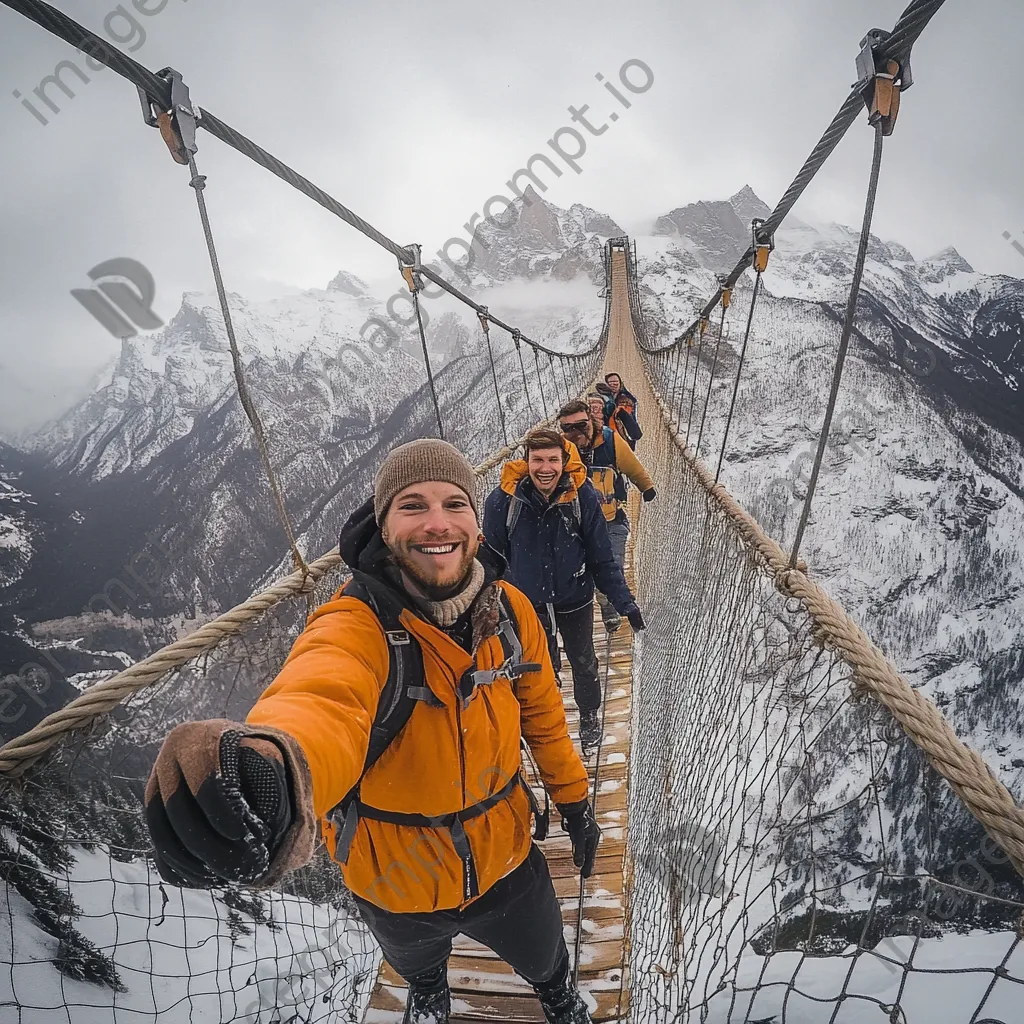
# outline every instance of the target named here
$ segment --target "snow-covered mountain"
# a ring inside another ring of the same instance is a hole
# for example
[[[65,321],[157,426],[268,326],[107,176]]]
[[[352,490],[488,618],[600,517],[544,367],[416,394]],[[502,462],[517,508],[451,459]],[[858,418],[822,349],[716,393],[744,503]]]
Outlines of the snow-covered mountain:
[[[952,247],[920,262],[901,244],[872,237],[853,341],[846,362],[831,435],[800,552],[816,577],[909,679],[944,710],[958,735],[980,753],[1017,798],[1024,792],[1024,399],[1024,280],[979,274]],[[796,224],[778,232],[749,339],[720,479],[787,550],[793,542],[825,409],[858,241],[857,232],[839,225]],[[821,821],[816,837],[818,886],[834,883],[828,909],[852,915],[842,927],[860,928],[864,909],[842,883],[886,859],[894,876],[933,871],[944,879],[979,848],[981,828],[945,785],[925,791],[920,754],[911,742],[897,743],[880,778],[884,833],[867,827],[859,794],[873,773],[847,715],[827,726],[802,793],[812,792]],[[676,337],[715,288],[715,275],[748,245],[735,228],[740,213],[721,204],[699,204],[671,214],[673,224],[698,224],[692,236],[657,235],[638,241],[642,309],[656,345]],[[685,379],[671,361],[662,371],[661,388],[683,393],[684,426],[699,355],[692,445],[710,393],[700,454],[717,465],[752,292],[752,271],[736,287],[720,347],[715,328],[690,352]],[[807,909],[794,895],[809,884],[807,844],[795,838],[785,852],[792,864],[793,916]],[[1011,869],[993,870],[995,894],[1018,900],[1022,893]],[[990,907],[966,911],[977,926],[1013,927]],[[835,937],[858,941],[840,928]]]

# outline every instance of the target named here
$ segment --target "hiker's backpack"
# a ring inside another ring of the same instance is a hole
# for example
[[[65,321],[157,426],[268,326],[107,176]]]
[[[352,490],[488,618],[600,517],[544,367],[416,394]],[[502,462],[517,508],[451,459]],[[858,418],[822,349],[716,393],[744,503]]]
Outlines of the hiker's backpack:
[[[617,500],[624,503],[627,499],[626,488],[623,474],[619,472],[617,465],[617,453],[615,443],[616,432],[606,426],[602,428],[603,442],[610,454],[610,466],[614,473],[614,495]]]
[[[422,650],[416,638],[406,630],[400,619],[403,607],[397,598],[359,573],[344,586],[342,594],[359,600],[368,605],[380,622],[388,644],[389,662],[388,677],[381,691],[371,729],[366,757],[358,780],[349,792],[329,814],[329,818],[339,812],[342,819],[353,797],[357,798],[361,781],[406,726],[418,701],[434,706],[443,706],[427,685]],[[523,663],[523,649],[515,615],[502,589],[498,603],[499,619],[497,632],[502,646],[504,662],[495,669],[482,670],[471,667],[458,683],[458,696],[464,708],[479,685],[487,685],[504,676],[510,679],[514,688],[519,675],[540,670],[540,664]],[[543,812],[532,788],[523,780],[536,821],[534,838],[541,840],[546,837],[549,818],[549,803],[546,791]]]

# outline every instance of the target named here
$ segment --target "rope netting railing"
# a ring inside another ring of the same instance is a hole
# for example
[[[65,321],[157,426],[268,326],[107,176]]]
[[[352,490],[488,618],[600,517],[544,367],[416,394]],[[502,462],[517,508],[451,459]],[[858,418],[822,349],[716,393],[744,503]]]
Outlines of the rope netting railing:
[[[637,696],[630,775],[631,919],[631,1017],[636,1021],[851,1022],[939,1020],[993,1024],[1017,1019],[1024,982],[1024,884],[1013,863],[1020,812],[1006,793],[997,837],[990,836],[941,767],[937,770],[905,723],[864,679],[870,641],[846,650],[836,639],[853,625],[802,571],[789,569],[786,553],[743,511],[685,444],[689,391],[669,405],[655,393],[668,394],[676,365],[623,343],[635,330],[633,323],[612,331],[607,363],[618,366],[646,413],[638,452],[666,498],[642,509],[636,540],[638,599],[650,613],[633,668]],[[628,296],[631,259],[627,246],[618,258],[622,294]],[[1002,788],[978,758],[976,783]],[[898,677],[878,653],[871,673]],[[737,415],[757,415],[759,398],[749,396]],[[725,402],[711,419],[723,428]]]

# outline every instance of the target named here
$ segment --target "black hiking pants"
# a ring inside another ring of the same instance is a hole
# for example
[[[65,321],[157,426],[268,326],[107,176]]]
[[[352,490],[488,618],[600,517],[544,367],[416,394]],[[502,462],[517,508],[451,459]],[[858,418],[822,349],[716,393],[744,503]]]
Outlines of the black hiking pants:
[[[532,843],[529,855],[523,863],[463,910],[443,910],[425,913],[397,913],[383,909],[353,894],[364,921],[379,943],[389,964],[408,982],[438,977],[451,953],[453,936],[462,933],[493,950],[521,976],[534,985],[551,979],[569,958],[563,935],[561,914],[545,858],[537,846]]]
[[[561,634],[564,649],[572,671],[575,703],[580,711],[596,710],[600,707],[602,699],[598,662],[594,646],[593,627],[593,602],[572,612],[558,612],[544,606],[535,607],[546,633],[552,662],[556,674],[560,671],[561,665],[557,635]]]

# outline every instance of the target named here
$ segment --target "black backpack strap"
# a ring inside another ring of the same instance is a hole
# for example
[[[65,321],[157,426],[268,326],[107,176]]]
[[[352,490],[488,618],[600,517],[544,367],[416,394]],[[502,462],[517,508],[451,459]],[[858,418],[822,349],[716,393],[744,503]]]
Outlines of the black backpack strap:
[[[418,701],[434,706],[443,706],[426,685],[422,651],[418,642],[401,624],[401,606],[371,585],[355,576],[343,589],[343,595],[361,600],[368,605],[378,619],[388,644],[389,673],[381,692],[371,729],[367,752],[359,779],[354,787],[327,815],[341,827],[336,849],[336,859],[342,863],[346,861],[358,819],[357,807],[360,782],[407,724]]]
[[[501,643],[503,654],[503,663],[492,669],[469,669],[463,674],[458,688],[463,708],[467,705],[477,686],[492,684],[499,678],[509,678],[515,693],[517,678],[523,674],[540,671],[540,663],[523,663],[523,650],[519,634],[519,628],[504,591],[499,592],[497,634]]]

